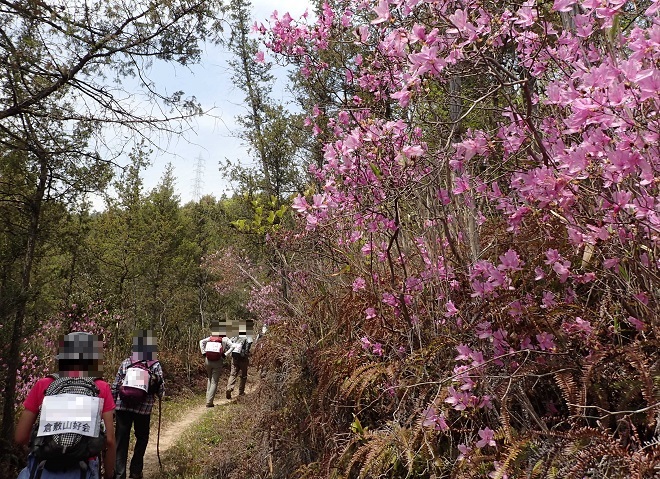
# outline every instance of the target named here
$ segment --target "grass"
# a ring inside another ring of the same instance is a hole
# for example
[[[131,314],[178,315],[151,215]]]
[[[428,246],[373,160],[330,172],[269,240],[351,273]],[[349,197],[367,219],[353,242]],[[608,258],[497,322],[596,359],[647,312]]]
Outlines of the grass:
[[[195,393],[191,391],[187,395],[174,398],[166,396],[161,403],[162,410],[161,417],[162,424],[161,429],[168,424],[176,421],[186,413],[204,403],[205,399],[205,392],[201,393]],[[158,417],[158,403],[157,400],[152,411],[151,431],[150,435],[157,433]]]
[[[258,442],[255,438],[254,412],[258,399],[254,392],[228,403],[219,404],[201,417],[194,425],[181,433],[176,442],[166,452],[160,451],[164,470],[159,477],[163,479],[210,479],[214,478],[231,479],[259,476],[251,471],[252,467],[262,466],[259,461]],[[202,394],[185,401],[176,400],[168,406],[167,413],[171,418],[184,413],[190,407],[197,407],[205,401]],[[162,428],[168,427],[164,419]]]
[[[167,479],[179,478],[184,479],[206,479],[210,477],[206,472],[207,462],[215,450],[221,447],[226,440],[227,431],[223,431],[219,425],[226,423],[233,410],[231,403],[216,408],[208,414],[203,415],[194,426],[183,432],[178,440],[165,454],[161,454],[164,466],[164,470],[160,477]]]

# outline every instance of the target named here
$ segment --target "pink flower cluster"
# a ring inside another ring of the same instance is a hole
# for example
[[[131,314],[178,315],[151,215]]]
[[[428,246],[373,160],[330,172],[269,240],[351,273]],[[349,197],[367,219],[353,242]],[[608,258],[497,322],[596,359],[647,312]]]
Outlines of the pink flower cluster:
[[[578,344],[587,355],[597,338],[615,329],[596,323],[608,320],[642,334],[658,311],[660,216],[660,2],[651,1],[645,9],[620,0],[555,0],[552,9],[537,0],[500,4],[480,1],[350,0],[335,12],[326,3],[315,24],[274,15],[268,28],[259,26],[273,52],[294,61],[304,76],[334,68],[347,93],[340,105],[316,105],[306,119],[311,132],[323,139],[324,164],[310,169],[319,191],[293,199],[293,209],[300,214],[306,234],[324,234],[332,243],[332,255],[341,255],[361,272],[348,282],[352,294],[365,299],[363,321],[404,320],[412,334],[444,328],[461,337],[451,384],[445,388],[444,412],[435,404],[426,409],[422,423],[444,433],[448,414],[474,412],[491,407],[492,397],[480,391],[490,374],[510,374],[529,356],[542,366],[569,344]],[[635,306],[640,313],[614,311],[611,319],[588,303],[592,291],[616,291],[617,300]],[[466,459],[476,449],[496,447],[492,428],[480,427],[472,442],[459,445],[460,459]],[[323,63],[322,52],[348,41],[360,52],[340,66]],[[453,95],[463,101],[452,121],[430,115],[445,98],[451,114]],[[384,348],[398,349],[402,344],[378,344],[364,336],[361,347],[379,356]],[[484,85],[456,87],[462,74]],[[623,29],[616,19],[628,13],[636,18]]]
[[[64,311],[47,319],[36,329],[34,333],[23,340],[21,355],[21,366],[16,373],[16,406],[20,405],[36,380],[50,373],[57,371],[55,359],[61,336],[70,332],[81,331],[94,334],[101,338],[107,343],[111,340],[111,325],[122,319],[109,313],[102,301],[95,301],[86,306],[74,304]]]

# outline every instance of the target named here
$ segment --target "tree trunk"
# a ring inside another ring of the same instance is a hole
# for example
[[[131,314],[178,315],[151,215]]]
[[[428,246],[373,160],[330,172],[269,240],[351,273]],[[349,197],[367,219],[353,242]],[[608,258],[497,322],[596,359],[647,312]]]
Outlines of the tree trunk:
[[[39,158],[40,170],[39,181],[33,198],[26,206],[29,211],[29,227],[27,233],[21,280],[9,351],[7,359],[7,374],[3,396],[3,406],[2,425],[0,433],[2,439],[13,443],[15,417],[14,406],[16,394],[16,372],[20,367],[20,348],[23,337],[23,330],[27,308],[27,304],[30,294],[30,282],[35,251],[37,241],[42,207],[48,180],[48,162],[46,156],[41,152],[36,154]]]
[[[449,115],[453,125],[453,135],[452,142],[460,142],[461,134],[460,122],[463,111],[461,96],[461,78],[457,72],[449,78]],[[477,225],[477,211],[474,197],[471,203],[466,203],[457,207],[466,226],[467,242],[470,249],[471,258],[473,262],[477,260],[480,254],[479,241],[479,235]]]

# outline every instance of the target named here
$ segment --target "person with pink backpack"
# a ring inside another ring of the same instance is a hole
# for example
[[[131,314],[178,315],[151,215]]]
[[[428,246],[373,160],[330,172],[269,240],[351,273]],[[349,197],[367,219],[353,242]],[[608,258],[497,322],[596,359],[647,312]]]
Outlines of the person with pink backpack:
[[[129,478],[136,479],[142,479],[142,472],[144,461],[144,456],[148,442],[151,414],[156,397],[160,399],[164,396],[164,383],[162,367],[157,359],[157,345],[156,338],[153,332],[149,330],[138,330],[133,337],[132,355],[121,363],[112,386],[112,393],[116,403],[116,439],[117,447],[115,469],[116,479],[126,479],[126,469],[131,429],[134,428],[136,440],[135,446],[129,469]]]

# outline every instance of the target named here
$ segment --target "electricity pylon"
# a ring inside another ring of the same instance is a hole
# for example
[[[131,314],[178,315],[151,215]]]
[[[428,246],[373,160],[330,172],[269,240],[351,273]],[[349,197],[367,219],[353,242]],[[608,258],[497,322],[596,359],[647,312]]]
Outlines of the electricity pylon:
[[[194,171],[195,174],[193,182],[192,191],[192,196],[194,201],[197,202],[200,200],[203,183],[204,163],[205,161],[200,153],[199,154],[196,160]]]

